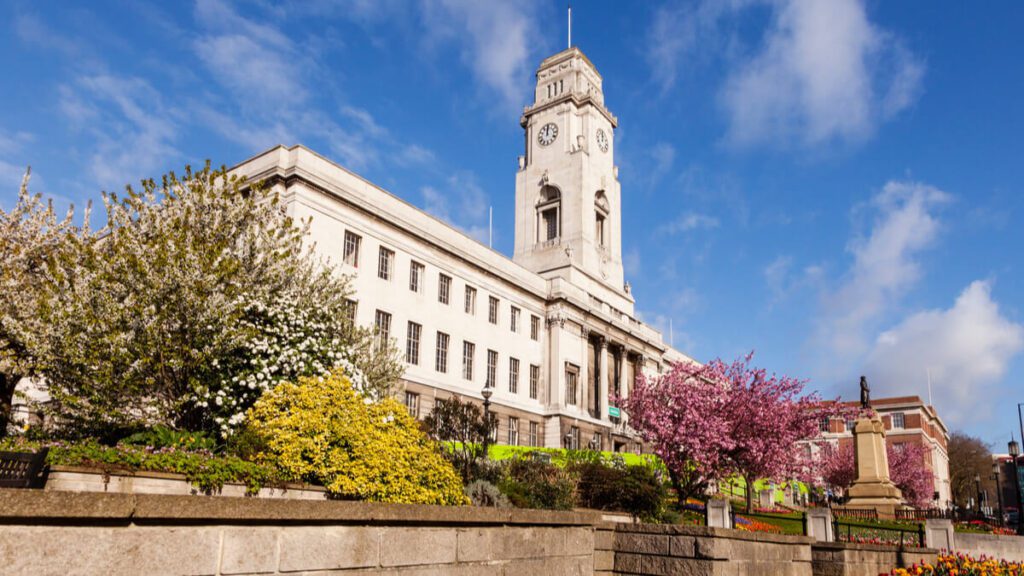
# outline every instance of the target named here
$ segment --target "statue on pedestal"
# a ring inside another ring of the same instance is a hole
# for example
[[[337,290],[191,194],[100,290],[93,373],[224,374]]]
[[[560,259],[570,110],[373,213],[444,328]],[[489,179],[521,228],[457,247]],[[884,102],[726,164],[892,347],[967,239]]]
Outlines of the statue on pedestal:
[[[857,420],[854,429],[856,479],[848,492],[850,499],[847,506],[851,508],[875,509],[881,517],[894,517],[896,509],[902,506],[902,493],[890,480],[886,448],[884,423],[876,413],[870,416],[863,416]],[[866,378],[862,376],[860,380],[860,403],[862,409],[870,408],[870,391]]]

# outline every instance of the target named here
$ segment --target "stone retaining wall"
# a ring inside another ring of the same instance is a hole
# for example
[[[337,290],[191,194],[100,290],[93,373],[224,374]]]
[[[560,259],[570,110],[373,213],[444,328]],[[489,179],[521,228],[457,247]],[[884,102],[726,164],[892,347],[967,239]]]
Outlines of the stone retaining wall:
[[[16,575],[135,575],[192,574],[213,575],[298,574],[375,574],[444,575],[560,574],[588,576],[594,572],[594,525],[601,522],[598,513],[562,512],[376,504],[330,501],[323,502],[180,496],[63,493],[26,490],[0,490],[0,573]]]
[[[956,550],[977,557],[982,555],[997,558],[1020,562],[1024,562],[1024,537],[1007,535],[976,534],[957,532],[954,537]]]
[[[873,545],[830,542],[817,542],[812,546],[813,576],[876,576],[889,573],[895,567],[908,567],[916,563],[927,562],[934,565],[938,556],[938,550],[920,548],[901,551],[890,547]]]
[[[812,576],[811,539],[806,537],[777,535],[697,526],[655,525],[616,525],[614,535],[614,574],[645,576],[684,574],[688,576],[719,575],[784,576]]]

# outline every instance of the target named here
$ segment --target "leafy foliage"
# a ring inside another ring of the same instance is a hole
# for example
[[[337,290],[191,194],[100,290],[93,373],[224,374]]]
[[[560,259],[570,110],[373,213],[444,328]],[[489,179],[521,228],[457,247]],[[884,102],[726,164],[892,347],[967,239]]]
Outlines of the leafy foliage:
[[[462,475],[463,481],[468,483],[479,476],[478,469],[484,454],[483,449],[484,441],[492,431],[495,421],[485,421],[482,410],[476,404],[461,401],[457,396],[441,401],[437,401],[433,409],[424,420],[424,425],[429,435],[434,439],[445,443],[445,455]]]
[[[508,498],[501,493],[497,486],[485,480],[475,480],[466,487],[466,492],[474,506],[504,508],[511,507],[511,503]]]
[[[36,283],[24,306],[34,321],[4,317],[2,334],[18,329],[17,338],[2,337],[3,356],[16,359],[20,369],[45,377],[57,420],[72,435],[114,438],[155,425],[230,433],[260,393],[279,382],[307,375],[322,375],[341,365],[371,398],[385,395],[403,369],[394,346],[377,349],[372,331],[347,325],[348,281],[314,256],[310,246],[304,245],[309,223],[288,218],[275,192],[205,165],[204,169],[142,182],[140,190],[129,187],[123,195],[105,193],[106,223],[100,230],[78,229],[57,220],[23,191],[19,206],[0,224],[0,251],[21,237],[30,244],[11,271],[0,274],[23,287],[31,279]],[[0,310],[14,307],[0,301]]]
[[[934,476],[926,464],[930,454],[925,447],[914,443],[903,443],[894,445],[887,445],[887,456],[891,481],[901,490],[904,500],[911,505],[923,508],[931,504],[934,488]],[[822,478],[826,485],[834,490],[846,490],[851,486],[856,478],[854,448],[852,444],[846,444],[836,449],[830,444],[823,444],[819,458]]]
[[[609,466],[599,462],[588,462],[572,465],[572,471],[579,477],[577,501],[579,505],[589,508],[627,512],[645,521],[656,521],[662,517],[667,491],[653,466]]]
[[[245,483],[248,493],[254,494],[264,486],[277,485],[280,481],[276,471],[271,467],[244,460],[235,456],[213,454],[206,450],[127,445],[107,446],[93,440],[71,443],[33,443],[20,438],[12,438],[0,443],[1,450],[34,451],[46,445],[50,448],[47,458],[47,464],[96,468],[108,473],[123,471],[150,471],[182,474],[191,483],[204,493],[218,492],[226,482]]]
[[[216,440],[210,437],[204,432],[178,431],[164,426],[158,425],[148,430],[134,434],[122,440],[121,444],[149,446],[155,448],[177,448],[189,450],[206,450],[211,452],[215,450],[217,446]]]
[[[575,478],[571,473],[552,464],[526,458],[514,458],[505,462],[505,475],[499,484],[500,491],[507,496],[514,506],[521,508],[535,508],[557,510],[571,510],[575,503]]]
[[[266,449],[259,460],[279,469],[285,478],[320,484],[338,498],[391,502],[457,505],[468,503],[458,474],[440,454],[437,445],[425,435],[403,405],[390,398],[374,402],[357,393],[348,377],[340,370],[327,377],[304,377],[296,383],[283,383],[265,393],[249,412],[248,428],[265,440]]]

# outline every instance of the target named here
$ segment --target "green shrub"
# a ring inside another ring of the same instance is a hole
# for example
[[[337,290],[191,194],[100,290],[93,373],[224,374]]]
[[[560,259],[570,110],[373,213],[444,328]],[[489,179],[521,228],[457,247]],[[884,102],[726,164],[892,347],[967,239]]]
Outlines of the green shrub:
[[[500,491],[507,496],[514,506],[521,508],[533,508],[559,510],[568,510],[573,508],[575,501],[575,481],[571,473],[552,464],[525,458],[513,458],[505,463],[505,476],[499,484]]]
[[[466,487],[466,492],[474,506],[505,508],[512,505],[508,498],[500,492],[497,486],[489,482],[481,480],[475,480]]]
[[[404,406],[390,398],[374,403],[357,394],[344,372],[335,371],[330,377],[301,378],[297,384],[283,383],[265,393],[248,413],[248,427],[266,443],[266,449],[257,459],[278,468],[285,478],[321,484],[333,495],[340,498],[392,502],[458,505],[468,503],[460,477],[453,467],[441,456],[438,446],[424,434]]]
[[[8,438],[0,442],[0,450],[23,451],[36,451],[45,446],[50,448],[46,462],[51,465],[75,466],[95,468],[107,473],[145,471],[183,474],[189,482],[205,493],[218,492],[226,482],[245,483],[248,493],[253,494],[265,486],[281,484],[279,477],[273,468],[232,456],[216,455],[204,450],[185,450],[173,447],[158,448],[128,445],[106,446],[95,440],[87,440],[74,443],[52,442],[32,442],[22,438]]]
[[[150,429],[136,433],[121,440],[122,444],[145,446],[149,446],[153,448],[179,448],[189,450],[203,450],[214,451],[217,447],[216,440],[208,436],[206,432],[199,432],[175,430],[161,425],[157,425]]]
[[[667,490],[652,466],[609,466],[596,461],[582,461],[571,466],[571,470],[579,476],[578,493],[578,503],[582,506],[595,509],[627,512],[644,520],[650,521],[656,520],[662,516]]]

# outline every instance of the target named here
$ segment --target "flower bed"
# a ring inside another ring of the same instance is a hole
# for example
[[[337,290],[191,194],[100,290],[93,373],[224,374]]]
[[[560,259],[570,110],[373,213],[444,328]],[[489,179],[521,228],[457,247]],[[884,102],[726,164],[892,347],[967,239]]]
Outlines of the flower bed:
[[[890,572],[890,576],[1019,576],[1024,574],[1024,563],[1019,563],[982,557],[978,559],[962,554],[945,554],[940,556],[935,565],[926,564],[914,565],[909,568],[896,568]]]

